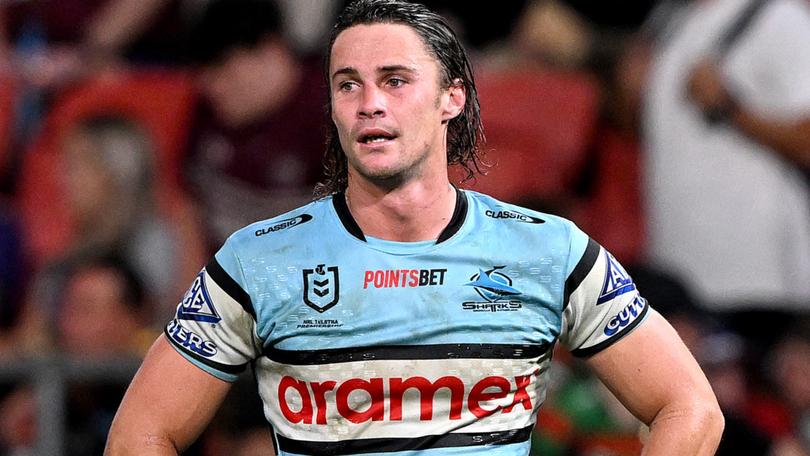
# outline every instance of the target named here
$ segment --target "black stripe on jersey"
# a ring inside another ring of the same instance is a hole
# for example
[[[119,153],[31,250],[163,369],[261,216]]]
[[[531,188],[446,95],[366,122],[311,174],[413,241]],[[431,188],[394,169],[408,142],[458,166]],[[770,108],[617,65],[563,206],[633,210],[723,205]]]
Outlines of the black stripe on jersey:
[[[314,365],[377,360],[425,360],[448,359],[531,359],[550,355],[550,344],[529,345],[509,344],[437,344],[435,345],[402,345],[363,347],[355,347],[319,350],[285,350],[267,347],[263,354],[271,360],[279,363],[291,365]]]
[[[567,308],[571,293],[576,290],[593,267],[598,257],[600,249],[600,245],[594,240],[589,238],[588,244],[583,255],[568,278],[566,279],[564,287],[564,296],[563,309]]]
[[[420,450],[439,448],[466,447],[488,445],[504,445],[524,442],[529,439],[534,426],[530,425],[524,428],[515,430],[478,433],[453,433],[438,435],[432,435],[414,438],[384,438],[362,439],[328,442],[294,440],[278,434],[279,445],[282,451],[311,455],[340,455],[359,454],[377,452],[390,452]]]
[[[621,339],[628,334],[639,324],[644,320],[649,309],[649,304],[645,304],[644,308],[641,313],[637,318],[619,333],[607,340],[593,346],[582,349],[576,349],[571,351],[571,354],[577,357],[589,357],[607,348]]]
[[[223,373],[235,375],[244,372],[248,364],[247,363],[239,365],[229,365],[216,362],[201,356],[189,350],[175,342],[168,332],[168,326],[164,330],[164,334],[167,340],[175,347],[180,350],[185,354],[197,361]]]
[[[339,218],[347,231],[353,236],[363,241],[367,241],[362,231],[351,214],[349,210],[344,192],[340,192],[333,195],[332,199],[334,208]]]
[[[217,283],[223,291],[240,304],[243,309],[252,316],[255,321],[256,315],[249,294],[224,270],[214,257],[210,261],[205,268],[209,277]]]

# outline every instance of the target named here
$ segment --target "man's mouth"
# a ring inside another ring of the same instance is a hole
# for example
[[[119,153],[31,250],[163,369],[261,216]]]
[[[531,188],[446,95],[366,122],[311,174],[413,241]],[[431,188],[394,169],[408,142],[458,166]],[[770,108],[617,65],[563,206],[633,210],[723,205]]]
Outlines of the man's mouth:
[[[371,144],[380,143],[395,139],[397,137],[395,134],[383,131],[374,131],[370,132],[361,134],[358,138],[358,142],[364,144]]]

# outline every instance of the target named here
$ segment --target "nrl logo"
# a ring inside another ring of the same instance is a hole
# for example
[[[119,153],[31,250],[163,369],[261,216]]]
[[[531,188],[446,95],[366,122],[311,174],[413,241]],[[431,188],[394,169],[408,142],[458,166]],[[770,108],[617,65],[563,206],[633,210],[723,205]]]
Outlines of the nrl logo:
[[[336,305],[339,299],[339,272],[337,266],[330,266],[326,268],[324,264],[320,264],[314,269],[303,269],[304,294],[303,298],[306,305],[321,313],[325,312]]]

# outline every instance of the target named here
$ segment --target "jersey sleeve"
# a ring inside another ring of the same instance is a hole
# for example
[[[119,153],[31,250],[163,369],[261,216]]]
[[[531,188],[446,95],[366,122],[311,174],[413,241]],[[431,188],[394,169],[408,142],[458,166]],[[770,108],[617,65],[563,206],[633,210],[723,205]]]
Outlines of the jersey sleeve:
[[[250,297],[243,286],[244,280],[237,258],[227,242],[197,276],[179,304],[174,318],[167,325],[164,331],[167,338],[176,350],[189,361],[211,374],[226,381],[235,381],[240,373],[244,371],[249,363],[258,356],[260,344],[255,329],[256,325],[255,314]]]
[[[582,238],[572,241],[572,258],[575,262],[566,279],[562,328],[560,340],[575,356],[585,357],[590,356],[606,348],[620,339],[631,331],[644,320],[648,311],[647,301],[641,296],[631,278],[615,258],[605,249],[579,231],[574,235]]]

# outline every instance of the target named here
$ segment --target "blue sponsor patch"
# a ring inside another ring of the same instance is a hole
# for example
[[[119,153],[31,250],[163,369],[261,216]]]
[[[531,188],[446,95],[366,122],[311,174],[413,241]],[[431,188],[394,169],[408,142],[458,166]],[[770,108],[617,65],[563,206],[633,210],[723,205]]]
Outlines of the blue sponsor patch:
[[[622,294],[636,290],[636,287],[632,279],[615,259],[605,250],[606,266],[605,277],[600,295],[597,301],[596,305],[602,304]]]
[[[644,309],[646,304],[646,300],[637,294],[633,301],[632,301],[607,323],[604,329],[604,334],[609,337],[615,334],[619,331],[627,326],[632,322],[637,319]]]
[[[177,319],[171,321],[167,329],[167,333],[174,342],[187,349],[201,356],[208,358],[217,354],[217,348],[215,343],[209,340],[205,340],[200,336],[186,328],[182,327]]]
[[[209,323],[218,323],[221,319],[213,304],[207,289],[204,278],[205,272],[203,271],[198,274],[191,286],[184,296],[180,306],[178,307],[177,318],[184,320],[190,320]]]

